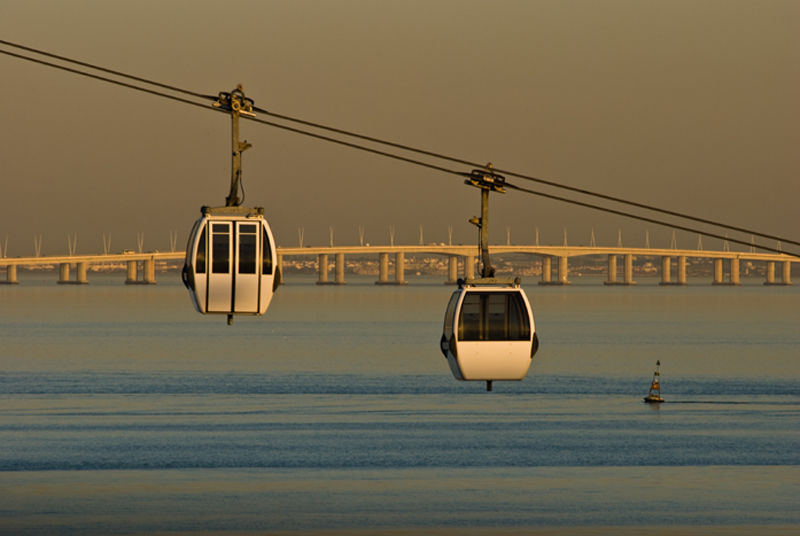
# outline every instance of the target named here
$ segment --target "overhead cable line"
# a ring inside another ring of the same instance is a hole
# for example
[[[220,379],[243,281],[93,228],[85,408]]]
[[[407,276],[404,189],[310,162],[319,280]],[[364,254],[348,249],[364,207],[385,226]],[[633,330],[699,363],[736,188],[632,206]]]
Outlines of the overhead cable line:
[[[506,182],[507,187],[521,192],[625,217],[694,233],[772,252],[800,258],[800,254],[795,254],[766,246],[758,245],[716,234],[628,213],[516,186]],[[462,176],[462,172],[399,155],[287,126],[255,117],[243,116],[244,119],[301,135],[401,161],[441,172]],[[201,108],[205,110],[222,111],[190,100],[78,70],[37,59],[6,51],[0,50],[2,54],[105,82]],[[383,144],[463,164],[476,165],[469,162],[442,156],[422,150],[408,149],[401,145],[388,142],[377,141]],[[127,75],[106,69],[101,69],[106,72],[173,90],[170,86]],[[173,89],[177,91],[201,98],[209,98],[204,95],[183,90]],[[253,107],[259,112],[280,118],[285,117]],[[341,131],[341,133],[371,141],[371,138],[351,134]],[[63,60],[81,64],[90,68],[96,67],[72,60]],[[765,235],[746,230],[741,231],[764,237]],[[789,240],[780,239],[788,243],[800,245],[800,243]],[[308,126],[314,126],[313,123],[295,120]],[[512,172],[505,172],[519,178],[525,178]],[[324,128],[339,133],[338,129],[323,127]],[[715,224],[719,226],[736,229],[725,225]],[[50,57],[62,58],[47,53]],[[3,45],[9,43],[0,40]],[[570,186],[565,189],[574,190]]]
[[[130,79],[166,89],[200,98],[214,100],[216,97],[201,94],[173,86],[147,79],[131,75],[99,66],[32,48],[0,39],[0,44],[9,46],[62,61],[78,65],[103,72]]]
[[[667,215],[765,238],[800,246],[800,242],[777,236],[690,215],[584,189],[570,186],[504,169],[495,168],[496,172],[564,190]],[[254,107],[254,111],[279,119],[346,136],[460,164],[476,167],[482,167],[479,163],[413,147],[320,124],[272,112],[262,108]],[[0,40],[2,44],[107,73],[134,80],[198,98],[214,100],[216,96],[210,96],[136,76],[29,47],[4,40]],[[8,54],[22,59],[26,59],[58,68],[62,67],[21,56]],[[137,88],[116,82],[122,86]],[[64,69],[71,72],[76,72],[69,69]]]
[[[220,110],[206,106],[205,104],[199,103],[153,90],[148,89],[105,77],[59,65],[49,62],[25,56],[8,51],[0,50],[0,54],[2,54],[32,62],[86,77],[120,86],[183,103],[195,106],[203,109],[221,112]]]

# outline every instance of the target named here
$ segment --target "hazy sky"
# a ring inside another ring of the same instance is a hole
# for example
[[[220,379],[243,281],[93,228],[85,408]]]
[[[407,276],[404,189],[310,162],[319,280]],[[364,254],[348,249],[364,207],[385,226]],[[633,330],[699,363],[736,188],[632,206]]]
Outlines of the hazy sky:
[[[242,82],[247,95],[268,110],[609,194],[799,239],[800,159],[800,1],[783,1],[413,1],[113,1],[1,1],[0,38],[207,94],[230,90]],[[0,55],[0,243],[8,236],[8,255],[33,255],[33,236],[42,234],[43,254],[66,253],[68,234],[78,234],[78,253],[103,252],[102,233],[112,233],[112,249],[136,248],[138,231],[145,233],[145,249],[169,250],[169,231],[178,230],[181,249],[202,204],[223,205],[230,179],[230,119],[224,116]],[[454,244],[475,242],[476,232],[466,221],[479,212],[479,193],[454,177],[243,121],[242,136],[254,145],[243,157],[247,205],[263,205],[280,245],[298,245],[298,228],[305,228],[305,245],[328,245],[331,225],[338,245],[358,244],[360,224],[371,244],[389,243],[389,226],[396,227],[395,244],[417,244],[422,224],[426,242],[446,242],[452,224]],[[599,244],[615,245],[621,228],[625,245],[643,245],[646,228],[653,246],[669,246],[672,231],[519,193],[492,196],[492,243],[505,243],[508,226],[514,243],[532,243],[537,226],[543,243],[561,243],[567,226],[570,244],[587,244],[593,227]],[[678,232],[679,246],[696,247],[697,236]],[[719,247],[719,241],[703,239],[706,249]]]

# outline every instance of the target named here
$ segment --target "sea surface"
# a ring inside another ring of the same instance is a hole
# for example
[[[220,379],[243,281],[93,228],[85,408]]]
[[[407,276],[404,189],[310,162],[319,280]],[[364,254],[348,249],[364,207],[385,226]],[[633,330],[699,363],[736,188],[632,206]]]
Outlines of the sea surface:
[[[707,279],[690,280],[688,287],[659,287],[657,279],[640,278],[636,287],[605,287],[600,278],[574,278],[571,287],[540,287],[532,277],[525,286],[535,312],[540,349],[522,382],[495,382],[492,393],[481,382],[456,382],[438,348],[445,308],[452,289],[439,277],[411,276],[406,287],[375,286],[375,277],[347,275],[347,286],[317,286],[312,276],[290,276],[263,317],[238,317],[227,327],[225,317],[196,314],[177,274],[159,274],[156,286],[125,286],[123,274],[89,275],[89,286],[58,286],[54,274],[20,275],[19,286],[0,286],[0,535],[355,533],[362,534],[528,534],[800,534],[800,287],[764,287],[762,279],[744,279],[741,287],[713,287]],[[642,402],[659,359],[664,403],[653,407]]]

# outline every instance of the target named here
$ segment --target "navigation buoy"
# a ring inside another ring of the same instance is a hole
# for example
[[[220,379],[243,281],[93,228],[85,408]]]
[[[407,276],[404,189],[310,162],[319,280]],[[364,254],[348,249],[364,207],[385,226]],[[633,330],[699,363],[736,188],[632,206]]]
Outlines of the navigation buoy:
[[[660,366],[660,360],[658,360],[656,364],[656,369],[651,384],[648,395],[643,399],[647,403],[661,403],[665,400],[661,397],[660,388],[660,374],[659,370]]]

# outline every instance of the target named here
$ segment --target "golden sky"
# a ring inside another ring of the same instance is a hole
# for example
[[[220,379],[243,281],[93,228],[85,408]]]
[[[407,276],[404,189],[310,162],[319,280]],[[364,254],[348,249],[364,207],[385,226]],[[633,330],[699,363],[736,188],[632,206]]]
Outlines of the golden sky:
[[[260,108],[551,180],[783,236],[797,241],[800,158],[800,7],[799,1],[679,0],[658,2],[614,0],[578,1],[237,1],[3,1],[0,5],[0,38],[206,94],[232,90],[239,82]],[[33,255],[33,235],[43,235],[43,254],[66,253],[68,235],[78,234],[78,253],[103,252],[102,233],[113,235],[112,249],[136,248],[138,232],[145,232],[145,249],[169,250],[169,232],[178,229],[181,247],[201,205],[224,204],[230,177],[230,125],[227,117],[0,55],[0,243],[8,236],[8,255]],[[331,225],[337,245],[358,244],[360,225],[371,244],[389,243],[389,226],[396,227],[395,244],[417,244],[421,225],[427,242],[446,242],[452,225],[454,243],[472,243],[477,237],[467,220],[479,212],[479,194],[455,177],[245,122],[241,135],[254,145],[243,157],[246,204],[264,206],[280,245],[296,246],[299,227],[305,229],[305,245],[327,245]],[[570,244],[588,244],[592,227],[599,244],[615,245],[619,228],[625,245],[643,245],[647,228],[652,246],[668,246],[673,231],[518,193],[492,196],[492,243],[505,243],[509,227],[513,243],[531,243],[538,226],[542,243],[561,243],[566,226]],[[678,232],[678,246],[695,248],[698,236]],[[719,241],[704,239],[706,249],[720,248]]]

